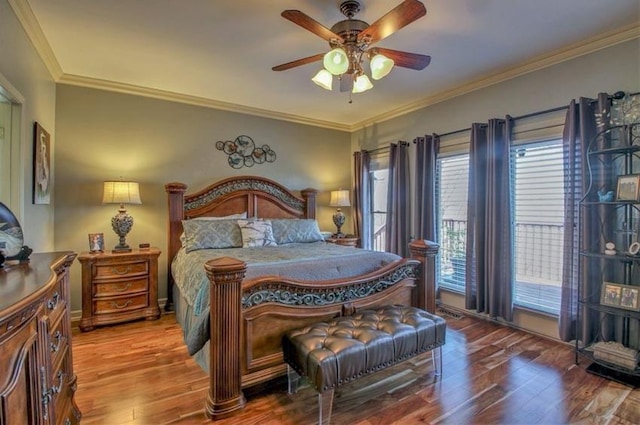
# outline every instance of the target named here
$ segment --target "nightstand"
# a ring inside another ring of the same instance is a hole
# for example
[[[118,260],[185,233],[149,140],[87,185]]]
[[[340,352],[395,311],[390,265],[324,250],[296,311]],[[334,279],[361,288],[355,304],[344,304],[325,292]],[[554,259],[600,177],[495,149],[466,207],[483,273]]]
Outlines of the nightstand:
[[[333,243],[341,245],[354,247],[358,247],[359,243],[359,238],[352,235],[346,235],[343,237],[337,237],[333,236],[325,239],[326,242]]]
[[[123,253],[94,253],[84,252],[77,257],[82,265],[82,316],[79,327],[83,331],[92,330],[96,326],[125,322],[142,318],[152,320],[160,317],[160,311],[157,298],[158,272],[158,258],[161,252],[157,247],[143,250],[136,249],[131,252]]]

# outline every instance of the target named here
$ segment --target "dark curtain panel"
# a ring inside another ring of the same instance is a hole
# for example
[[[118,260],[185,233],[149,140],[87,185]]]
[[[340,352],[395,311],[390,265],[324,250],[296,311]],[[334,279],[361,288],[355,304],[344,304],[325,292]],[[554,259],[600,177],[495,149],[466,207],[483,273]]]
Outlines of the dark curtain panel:
[[[408,247],[410,232],[409,172],[408,161],[408,145],[405,141],[397,144],[391,144],[389,158],[389,176],[387,202],[386,227],[386,251],[398,254],[403,257],[408,257]]]
[[[511,321],[513,316],[513,287],[512,240],[510,172],[510,147],[512,128],[512,120],[508,115],[506,119],[492,119],[486,124],[472,124],[469,160],[469,183],[466,273],[467,279],[465,299],[466,308]]]
[[[416,239],[424,239],[432,241],[437,241],[436,226],[436,200],[435,196],[436,192],[435,186],[436,174],[436,161],[440,143],[440,139],[437,134],[415,138],[416,150],[416,163],[415,214],[415,235]]]
[[[603,127],[598,128],[596,122],[596,114],[610,116],[610,101],[607,93],[600,93],[597,100],[581,98],[578,105],[574,100],[569,104],[563,134],[563,142],[565,173],[565,208],[564,241],[563,276],[559,322],[559,335],[562,340],[569,341],[579,338],[588,344],[597,337],[601,319],[597,312],[586,309],[581,311],[581,328],[577,332],[576,323],[578,308],[578,300],[595,290],[599,293],[601,282],[587,277],[600,275],[592,260],[589,266],[580,267],[579,254],[579,239],[581,239],[583,248],[597,243],[602,231],[598,215],[594,210],[585,208],[580,222],[579,202],[588,189],[589,178],[586,152],[589,144]],[[606,183],[608,177],[594,168],[593,183],[596,188]],[[606,140],[602,139],[598,143],[603,144]],[[582,292],[577,291],[580,285]],[[606,147],[602,144],[598,149]],[[579,279],[583,280],[579,286]]]
[[[365,249],[372,249],[371,220],[371,213],[370,208],[372,199],[369,175],[370,167],[370,154],[366,151],[354,152],[354,201],[353,205],[354,211],[354,225],[356,234],[360,239],[360,246]]]

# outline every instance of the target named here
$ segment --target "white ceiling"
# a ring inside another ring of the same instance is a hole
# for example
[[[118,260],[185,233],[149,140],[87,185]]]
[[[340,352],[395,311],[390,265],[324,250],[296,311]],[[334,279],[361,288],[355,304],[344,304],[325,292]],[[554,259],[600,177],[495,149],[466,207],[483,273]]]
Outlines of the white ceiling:
[[[284,9],[298,9],[329,28],[344,17],[339,11],[340,0],[128,0],[9,0],[35,44],[56,79],[61,82],[143,93],[233,110],[344,129],[353,129],[484,85],[611,44],[640,36],[640,0],[423,0],[428,15],[379,42],[377,46],[430,55],[432,62],[424,71],[396,68],[370,91],[355,95],[350,105],[348,93],[324,91],[309,80],[322,66],[319,62],[280,72],[271,71],[272,66],[326,51],[329,46],[323,39],[279,16]],[[355,18],[372,23],[401,1],[361,0],[362,9]]]

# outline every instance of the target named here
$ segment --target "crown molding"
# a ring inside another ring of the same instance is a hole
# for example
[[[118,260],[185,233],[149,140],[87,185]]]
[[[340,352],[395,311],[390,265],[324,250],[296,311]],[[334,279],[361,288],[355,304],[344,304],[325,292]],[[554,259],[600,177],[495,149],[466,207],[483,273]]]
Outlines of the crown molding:
[[[536,57],[519,65],[506,69],[502,71],[472,80],[466,83],[449,88],[415,102],[358,123],[350,127],[352,132],[365,127],[395,118],[438,103],[524,75],[542,69],[618,44],[635,39],[640,38],[640,23],[636,23],[629,26],[605,33]]]
[[[123,83],[69,74],[64,74],[59,78],[58,83],[104,90],[147,97],[215,109],[239,113],[307,125],[315,126],[349,132],[351,127],[347,125],[326,121],[319,120],[257,108],[190,95]]]
[[[55,82],[63,75],[62,69],[36,18],[30,5],[27,0],[7,0],[22,26]]]
[[[640,38],[640,22],[602,34],[534,58],[519,65],[445,89],[437,93],[388,112],[354,124],[343,124],[282,113],[200,97],[111,81],[68,74],[64,73],[51,48],[27,0],[7,0],[54,80],[59,83],[136,95],[256,116],[348,132],[352,132],[374,124],[386,121],[447,100],[520,76],[624,42]]]

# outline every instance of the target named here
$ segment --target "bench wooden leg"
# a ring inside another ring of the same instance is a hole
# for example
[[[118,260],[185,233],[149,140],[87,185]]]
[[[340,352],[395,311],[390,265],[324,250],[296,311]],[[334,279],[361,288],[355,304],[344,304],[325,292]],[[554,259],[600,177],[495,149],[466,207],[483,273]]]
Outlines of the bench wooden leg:
[[[301,377],[292,367],[287,364],[288,389],[288,394],[291,395],[297,393],[298,388]]]
[[[318,394],[319,410],[319,425],[330,425],[330,420],[335,389],[331,389]]]
[[[434,375],[437,376],[441,376],[442,372],[442,346],[440,346],[430,351],[432,354],[432,361],[434,369]]]

